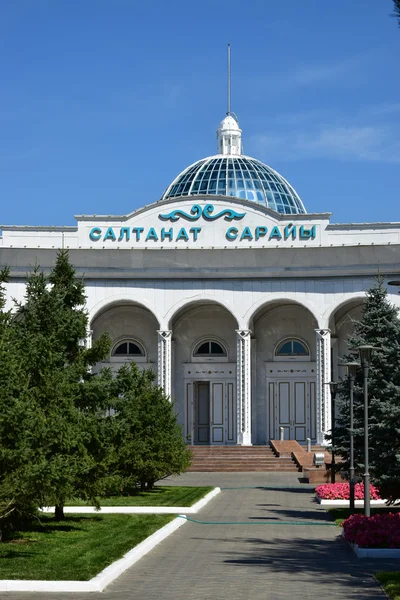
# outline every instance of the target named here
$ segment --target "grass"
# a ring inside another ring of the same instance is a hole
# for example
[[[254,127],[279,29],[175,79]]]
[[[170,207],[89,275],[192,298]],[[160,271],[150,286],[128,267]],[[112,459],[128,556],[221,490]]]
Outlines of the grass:
[[[375,575],[377,580],[382,586],[387,595],[393,600],[400,600],[400,572],[380,572]]]
[[[100,506],[191,506],[215,488],[211,487],[156,486],[153,490],[144,492],[138,491],[137,494],[129,496],[112,496],[99,498]],[[66,505],[71,506],[91,506],[91,504],[83,500],[76,499],[68,501]]]
[[[332,508],[327,510],[337,526],[342,526],[343,521],[350,516],[350,508]],[[384,513],[391,512],[400,512],[400,507],[380,507],[378,508],[371,508],[371,515]],[[353,511],[357,514],[364,514],[364,508],[358,508]]]
[[[114,561],[120,558],[128,551],[175,517],[167,515],[79,515],[69,516],[62,522],[55,522],[52,517],[44,515],[30,527],[14,536],[14,539],[0,544],[0,579],[85,580],[89,580]]]

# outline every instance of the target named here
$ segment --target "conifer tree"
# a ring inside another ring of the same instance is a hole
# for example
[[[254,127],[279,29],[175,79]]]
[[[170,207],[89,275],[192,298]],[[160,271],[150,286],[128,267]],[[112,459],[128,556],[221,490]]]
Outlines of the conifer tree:
[[[400,0],[393,0],[394,6],[394,12],[395,10],[394,16],[398,19],[398,23],[400,27]]]
[[[41,427],[41,415],[36,412],[34,404],[30,403],[27,393],[27,387],[28,379],[23,369],[17,348],[14,324],[11,311],[5,310],[5,286],[8,280],[8,269],[3,269],[0,273],[0,542],[8,528],[14,524],[23,517],[28,515],[32,516],[40,502],[35,483],[35,473],[37,462],[36,452],[32,448],[32,437],[40,435]]]
[[[39,407],[44,419],[44,429],[41,433],[41,439],[38,443],[42,458],[40,475],[43,503],[56,505],[56,519],[63,519],[63,507],[67,496],[94,496],[96,489],[94,473],[98,473],[98,460],[96,453],[99,449],[94,439],[100,440],[97,427],[101,427],[104,411],[101,393],[97,398],[89,391],[93,386],[93,376],[89,371],[90,366],[105,358],[109,349],[109,342],[106,334],[88,350],[82,342],[86,336],[88,318],[84,306],[85,298],[83,281],[76,278],[75,272],[70,263],[67,251],[63,250],[58,253],[55,266],[48,278],[36,267],[27,283],[25,303],[19,306],[17,322],[19,349],[24,369],[29,375],[28,394]]]
[[[113,474],[120,478],[122,488],[129,490],[139,485],[143,489],[152,489],[155,482],[169,475],[182,473],[190,465],[190,453],[184,441],[181,428],[178,424],[173,406],[160,387],[155,384],[155,373],[149,369],[139,372],[137,366],[133,363],[119,369],[114,385],[114,399],[115,419],[114,442],[115,446]]]
[[[370,472],[373,480],[381,489],[382,494],[386,497],[400,497],[400,321],[397,308],[389,302],[383,279],[379,277],[373,287],[367,292],[361,320],[354,322],[353,330],[347,343],[349,349],[365,344],[370,344],[381,349],[373,353],[369,375],[369,448]],[[364,410],[363,375],[360,368],[354,386],[354,433],[355,463],[356,471],[362,474],[364,466]],[[345,460],[348,465],[349,457],[349,381],[342,381],[339,403],[340,414],[335,427],[335,442],[336,450]],[[344,358],[358,361],[358,353],[352,353]]]

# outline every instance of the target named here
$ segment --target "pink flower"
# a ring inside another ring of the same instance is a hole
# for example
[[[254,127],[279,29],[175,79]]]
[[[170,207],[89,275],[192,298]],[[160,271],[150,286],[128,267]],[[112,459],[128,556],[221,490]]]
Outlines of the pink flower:
[[[333,484],[323,484],[315,487],[315,491],[318,497],[322,499],[326,499],[349,500],[350,496],[350,483],[335,483]],[[364,499],[364,486],[362,482],[355,485],[355,499],[360,500]],[[371,484],[370,487],[370,498],[374,500],[379,500],[381,497],[378,489]]]
[[[359,547],[370,548],[400,548],[400,512],[396,513],[387,512],[389,513],[377,514],[368,518],[361,514],[355,514],[346,519],[343,524],[344,536],[347,541],[357,544]]]

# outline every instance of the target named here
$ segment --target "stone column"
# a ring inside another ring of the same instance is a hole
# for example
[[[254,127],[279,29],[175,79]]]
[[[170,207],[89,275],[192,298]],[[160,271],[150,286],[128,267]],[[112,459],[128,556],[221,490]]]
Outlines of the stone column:
[[[163,389],[165,394],[171,399],[171,350],[172,330],[158,330],[158,383]]]
[[[331,406],[330,389],[328,384],[331,380],[331,333],[329,329],[316,329],[316,348],[317,370],[316,394],[317,416],[317,443],[324,443],[324,437],[325,433],[329,432],[331,428]]]
[[[241,330],[236,330],[237,336],[237,443],[240,445],[252,445],[251,438],[251,331],[243,329]]]
[[[88,327],[86,330],[86,337],[79,340],[79,345],[80,347],[84,347],[86,349],[90,349],[92,346],[92,342],[93,330],[92,330]]]
[[[86,349],[88,349],[92,348],[92,344],[93,332],[94,331],[89,328],[88,327],[86,334],[86,338],[85,343]]]

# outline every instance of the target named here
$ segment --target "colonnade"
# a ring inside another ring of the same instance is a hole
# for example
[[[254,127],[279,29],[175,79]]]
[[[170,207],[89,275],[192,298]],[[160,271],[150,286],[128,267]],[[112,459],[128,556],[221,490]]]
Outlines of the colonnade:
[[[252,367],[251,360],[252,332],[249,328],[236,330],[237,340],[236,386],[237,394],[236,398],[237,414],[237,445],[251,445],[251,415]],[[317,370],[316,374],[317,406],[317,441],[322,443],[324,434],[331,428],[330,389],[328,384],[331,379],[331,337],[329,329],[316,329],[316,358]],[[167,396],[171,398],[172,386],[172,330],[158,330],[158,383],[163,389]]]

